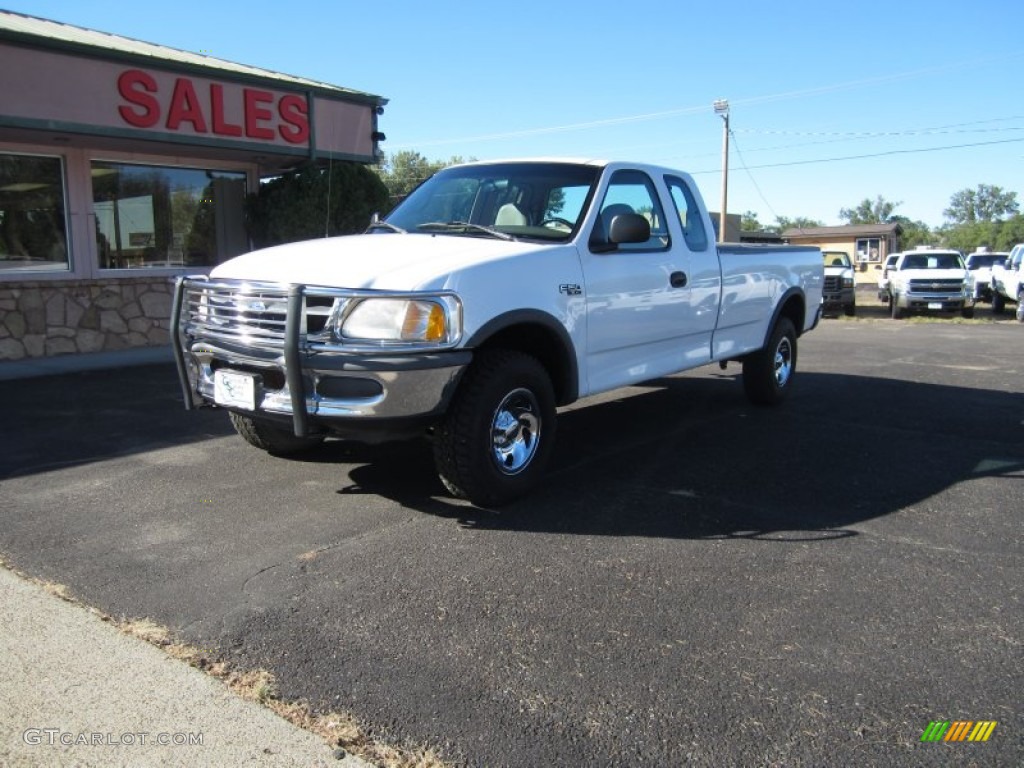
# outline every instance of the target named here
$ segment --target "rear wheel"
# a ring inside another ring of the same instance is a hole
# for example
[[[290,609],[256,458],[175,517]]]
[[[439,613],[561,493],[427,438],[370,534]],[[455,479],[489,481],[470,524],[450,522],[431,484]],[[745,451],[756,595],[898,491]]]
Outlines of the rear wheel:
[[[445,487],[455,496],[467,499],[480,506],[499,506],[527,493],[541,478],[553,447],[556,416],[553,386],[545,369],[535,358],[523,353],[507,350],[485,350],[480,352],[463,379],[446,416],[435,432],[434,452],[436,468]]]
[[[323,436],[298,437],[290,430],[274,422],[244,415],[229,411],[230,421],[240,436],[252,446],[279,455],[286,455],[308,450],[320,444],[324,440]]]
[[[743,363],[743,382],[745,391],[749,399],[757,405],[776,405],[786,398],[791,387],[792,378],[796,370],[797,352],[796,332],[791,320],[783,317],[778,320],[765,348],[746,357]]]

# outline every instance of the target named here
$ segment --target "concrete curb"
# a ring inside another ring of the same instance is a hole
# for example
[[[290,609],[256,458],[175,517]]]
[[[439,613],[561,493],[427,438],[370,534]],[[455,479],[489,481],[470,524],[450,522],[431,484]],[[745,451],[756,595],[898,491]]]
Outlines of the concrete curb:
[[[47,593],[44,589],[0,566],[0,688],[0,764],[7,766],[71,765],[80,766],[143,766],[230,765],[371,768],[369,764],[349,754],[337,760],[332,749],[320,738],[294,726],[267,709],[238,697],[215,679],[172,658],[155,647],[124,634],[89,611]]]

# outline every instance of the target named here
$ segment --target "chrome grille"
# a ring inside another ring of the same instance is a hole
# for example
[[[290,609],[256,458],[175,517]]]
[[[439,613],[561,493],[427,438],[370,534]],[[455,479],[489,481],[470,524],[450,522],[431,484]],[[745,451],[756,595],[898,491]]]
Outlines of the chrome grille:
[[[280,348],[284,345],[287,314],[288,294],[284,287],[270,287],[245,283],[206,282],[188,281],[184,291],[182,306],[185,323],[190,333],[197,338],[237,341],[258,346]],[[319,334],[324,331],[333,308],[334,299],[327,296],[304,296],[303,311],[304,320],[299,332],[307,334]]]
[[[959,294],[963,289],[963,281],[958,278],[937,278],[932,280],[926,279],[913,279],[909,281],[909,291],[917,293]]]

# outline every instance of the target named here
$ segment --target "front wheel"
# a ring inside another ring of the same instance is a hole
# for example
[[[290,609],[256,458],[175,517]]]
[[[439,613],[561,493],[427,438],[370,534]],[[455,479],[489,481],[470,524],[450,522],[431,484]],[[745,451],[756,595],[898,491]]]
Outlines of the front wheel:
[[[890,305],[891,317],[898,320],[903,318],[904,314],[903,309],[899,307],[897,298],[895,294],[892,294],[890,300]]]
[[[993,314],[999,315],[1004,311],[1005,305],[1005,299],[999,292],[993,289],[992,303],[991,307]]]
[[[543,366],[532,356],[512,350],[485,350],[479,353],[462,381],[445,418],[435,431],[434,454],[437,471],[445,487],[454,495],[484,507],[499,506],[527,493],[540,481],[553,447],[556,417],[554,392],[550,378]]]
[[[747,396],[753,403],[761,405],[775,405],[783,401],[791,388],[792,378],[796,370],[797,352],[797,345],[795,328],[789,319],[783,317],[778,320],[765,348],[746,357],[743,363],[743,384]]]
[[[283,455],[296,453],[314,448],[324,440],[323,436],[297,437],[292,431],[267,420],[248,416],[233,412],[229,412],[230,421],[240,436],[251,445],[272,454]]]
[[[974,307],[965,307],[961,309],[961,316],[965,319],[972,319],[975,315],[975,311]]]

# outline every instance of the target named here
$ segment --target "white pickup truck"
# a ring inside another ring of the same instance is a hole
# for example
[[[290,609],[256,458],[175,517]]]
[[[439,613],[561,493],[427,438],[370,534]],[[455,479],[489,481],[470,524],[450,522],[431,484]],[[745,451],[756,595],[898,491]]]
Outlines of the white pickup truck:
[[[171,337],[187,409],[210,404],[227,409],[238,432],[253,445],[277,454],[307,448],[330,435],[372,442],[430,432],[438,471],[449,492],[483,506],[497,506],[523,494],[537,483],[552,452],[557,407],[591,395],[712,363],[742,362],[746,394],[757,404],[778,404],[790,391],[796,366],[798,337],[818,324],[821,308],[824,266],[818,248],[769,246],[715,246],[713,227],[696,186],[687,174],[666,168],[617,162],[537,160],[465,164],[439,171],[364,234],[281,245],[239,256],[215,268],[210,275],[178,279],[174,297]]]
[[[889,286],[891,317],[897,320],[912,312],[958,312],[966,319],[974,316],[975,306],[973,278],[964,263],[962,255],[959,251],[921,248],[902,253],[889,273]]]
[[[1024,322],[1024,243],[1015,245],[1005,263],[993,263],[991,274],[992,309],[994,313],[999,314],[1003,312],[1007,301],[1016,302],[1016,317],[1019,321]]]

